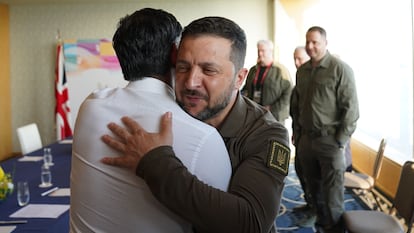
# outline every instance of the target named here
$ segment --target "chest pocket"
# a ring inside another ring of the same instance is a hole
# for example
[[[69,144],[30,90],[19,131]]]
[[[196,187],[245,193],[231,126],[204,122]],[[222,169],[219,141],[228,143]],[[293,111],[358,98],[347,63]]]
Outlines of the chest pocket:
[[[313,88],[314,97],[319,99],[319,98],[336,99],[337,81],[333,75],[325,75],[323,76],[316,76],[314,80],[313,81],[312,90]]]

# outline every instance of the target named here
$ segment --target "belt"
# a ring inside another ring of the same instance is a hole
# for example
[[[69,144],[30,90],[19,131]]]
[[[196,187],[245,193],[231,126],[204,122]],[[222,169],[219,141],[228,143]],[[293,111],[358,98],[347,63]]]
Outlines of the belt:
[[[336,129],[332,128],[327,128],[329,129],[313,130],[302,130],[302,134],[303,134],[307,135],[311,137],[319,137],[331,135],[335,135],[336,131]]]

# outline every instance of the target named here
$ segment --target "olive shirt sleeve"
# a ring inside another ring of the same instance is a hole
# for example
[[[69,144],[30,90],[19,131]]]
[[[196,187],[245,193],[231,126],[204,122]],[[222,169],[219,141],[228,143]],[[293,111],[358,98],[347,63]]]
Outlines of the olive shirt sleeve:
[[[286,174],[281,174],[265,165],[268,159],[268,149],[269,140],[263,140],[263,137],[258,137],[251,143],[260,143],[252,147],[250,152],[257,151],[243,161],[239,161],[238,168],[234,171],[228,192],[224,192],[204,184],[188,171],[174,154],[171,147],[163,146],[150,151],[140,162],[136,172],[138,176],[142,177],[158,200],[168,208],[191,223],[197,233],[203,232],[226,233],[233,232],[242,233],[261,232],[266,233],[275,232],[274,222],[278,212]],[[276,137],[288,138],[287,131],[282,131],[282,135]],[[274,128],[269,128],[267,134],[274,134]],[[246,151],[236,151],[240,153],[246,153]]]
[[[268,105],[271,106],[271,111],[277,120],[285,120],[289,115],[289,105],[292,86],[291,82],[283,77],[283,73],[281,69],[276,66],[272,66],[271,70],[269,71],[265,80],[265,84],[263,88],[263,105],[266,106]]]
[[[166,146],[162,146],[150,151],[140,162],[135,173],[145,180],[154,196],[164,205],[169,209],[191,223],[198,232],[233,232],[233,229],[225,222],[226,215],[224,214],[230,194],[209,186],[200,181],[188,171],[174,154],[172,147]]]
[[[342,114],[340,121],[342,123],[337,130],[336,137],[337,141],[342,145],[346,145],[345,144],[356,129],[356,123],[359,117],[359,107],[357,95],[357,91],[353,71],[350,66],[343,62],[341,68],[340,72],[341,76],[339,80],[338,91],[338,105]]]
[[[279,102],[280,109],[282,109],[283,114],[281,113],[282,114],[281,118],[288,118],[289,114],[289,108],[291,95],[292,89],[292,85],[290,81],[285,79],[282,79],[282,85],[281,83],[282,93],[280,97]]]
[[[282,82],[281,86],[282,92],[280,99],[280,103],[281,101],[280,107],[284,109],[280,116],[283,120],[283,118],[288,118],[289,116],[289,110],[291,94],[293,89],[293,85],[291,76],[289,71],[286,66],[278,62],[275,62],[274,65],[275,66],[279,69],[281,74]]]

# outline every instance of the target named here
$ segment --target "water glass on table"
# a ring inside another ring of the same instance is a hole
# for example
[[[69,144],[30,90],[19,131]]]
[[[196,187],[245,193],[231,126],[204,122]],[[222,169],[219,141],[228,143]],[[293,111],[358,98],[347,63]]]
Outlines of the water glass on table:
[[[45,149],[44,147],[43,153],[44,151],[43,155],[43,159],[44,163],[48,165],[48,166],[52,166],[54,165],[53,160],[53,156],[51,152],[51,148],[46,147]]]
[[[52,176],[50,168],[47,164],[48,163],[44,163],[41,168],[41,185],[40,183],[39,187],[44,188],[52,186]]]
[[[27,181],[19,181],[17,185],[17,197],[18,205],[20,206],[24,206],[28,204],[30,200],[30,195],[29,186]]]

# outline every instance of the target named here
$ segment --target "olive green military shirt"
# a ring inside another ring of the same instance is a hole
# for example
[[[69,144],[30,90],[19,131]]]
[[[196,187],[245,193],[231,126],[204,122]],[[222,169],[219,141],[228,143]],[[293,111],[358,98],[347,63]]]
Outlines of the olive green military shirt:
[[[144,179],[157,199],[168,208],[191,223],[196,233],[253,233],[262,233],[277,232],[274,225],[279,209],[285,177],[288,171],[290,151],[289,146],[289,138],[287,130],[266,110],[247,98],[239,95],[235,104],[219,130],[227,147],[232,165],[232,176],[227,193],[207,185],[199,180],[187,170],[175,155],[171,147],[166,146],[157,148],[148,153],[140,162],[137,168],[137,175]]]
[[[290,112],[292,116],[293,124],[293,128],[296,144],[299,139],[301,134],[308,132],[318,135],[323,133],[334,134],[339,145],[345,145],[356,128],[356,123],[359,116],[359,111],[357,93],[353,71],[346,63],[333,56],[327,51],[326,55],[322,58],[318,67],[312,67],[310,60],[297,69],[296,80],[296,85],[292,94]]]
[[[282,121],[286,120],[289,115],[289,105],[292,86],[290,78],[286,70],[282,70],[281,66],[273,64],[270,68],[264,77],[264,81],[261,88],[261,100],[256,102],[264,106],[270,106],[270,110],[273,115],[277,120]],[[254,99],[254,79],[258,70],[258,65],[252,67],[249,71],[243,91],[244,95],[251,99]]]

